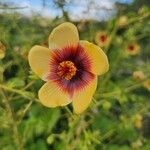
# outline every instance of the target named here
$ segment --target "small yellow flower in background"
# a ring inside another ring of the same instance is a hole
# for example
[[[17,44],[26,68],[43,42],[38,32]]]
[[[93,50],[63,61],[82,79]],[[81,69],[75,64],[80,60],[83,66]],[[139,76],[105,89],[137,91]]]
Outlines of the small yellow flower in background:
[[[139,149],[143,144],[141,140],[139,138],[138,140],[132,143],[131,146],[133,150],[139,150]]]
[[[140,114],[136,114],[134,118],[134,126],[139,129],[142,127],[142,119],[143,119],[141,115]]]
[[[4,44],[0,41],[0,59],[3,59],[5,56],[5,52],[6,48]]]
[[[97,75],[101,75],[108,71],[109,67],[108,61],[107,57],[101,48],[87,41],[79,41],[79,37],[78,32],[76,26],[71,23],[67,22],[56,27],[51,33],[49,37],[49,48],[38,46],[37,45],[31,48],[28,57],[31,68],[38,76],[46,82],[38,92],[40,102],[45,106],[50,107],[64,106],[72,102],[74,111],[77,115],[78,114],[82,113],[89,105],[92,99],[92,97],[96,89],[97,85]]]
[[[133,78],[137,80],[141,80],[145,79],[145,76],[143,72],[141,71],[134,71],[133,74]]]
[[[140,53],[140,46],[136,43],[130,43],[129,45],[128,43],[127,49],[127,53],[130,55],[135,55],[139,53]]]
[[[121,27],[125,27],[123,26],[127,25],[128,21],[128,17],[126,16],[121,16],[118,20],[118,26]]]
[[[101,32],[97,32],[96,34],[95,41],[100,47],[104,47],[108,45],[110,40],[110,39],[107,32],[103,31]]]
[[[150,91],[150,79],[149,79],[145,81],[143,85],[146,89]]]

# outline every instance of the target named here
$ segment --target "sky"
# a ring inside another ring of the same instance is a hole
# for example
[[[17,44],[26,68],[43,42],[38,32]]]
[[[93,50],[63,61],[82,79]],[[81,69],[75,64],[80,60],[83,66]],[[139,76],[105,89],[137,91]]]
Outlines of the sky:
[[[90,0],[65,0],[69,3],[67,3],[65,8],[69,13],[70,16],[72,20],[88,19],[103,20],[107,19],[110,17],[115,14],[115,2],[120,1],[118,2],[126,3],[130,3],[134,0],[92,0],[96,2],[96,6],[92,4],[89,6],[87,5],[89,1]],[[22,0],[20,4],[20,0],[0,0],[0,2],[8,1],[9,2],[13,2],[15,6],[22,7],[26,7],[25,9],[17,10],[19,12],[25,15],[29,16],[33,14],[33,13],[36,14],[37,13],[45,17],[53,18],[54,17],[63,15],[60,9],[57,9],[56,5],[53,2],[53,0],[45,0],[47,5],[44,9],[42,3],[42,0]]]

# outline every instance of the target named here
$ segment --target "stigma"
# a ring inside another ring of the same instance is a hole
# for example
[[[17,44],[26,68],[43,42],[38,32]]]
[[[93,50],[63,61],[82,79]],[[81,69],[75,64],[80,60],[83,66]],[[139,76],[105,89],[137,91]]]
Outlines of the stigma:
[[[61,61],[63,62],[59,63],[57,74],[62,78],[67,80],[71,80],[76,74],[77,69],[75,65],[72,61]]]

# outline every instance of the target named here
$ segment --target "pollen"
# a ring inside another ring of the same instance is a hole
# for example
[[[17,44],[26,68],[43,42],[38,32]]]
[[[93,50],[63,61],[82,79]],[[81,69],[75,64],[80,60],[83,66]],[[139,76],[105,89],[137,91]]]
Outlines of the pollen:
[[[75,76],[77,69],[74,63],[70,61],[64,61],[60,63],[58,67],[58,71],[57,74],[62,78],[67,80],[71,80],[73,76]]]

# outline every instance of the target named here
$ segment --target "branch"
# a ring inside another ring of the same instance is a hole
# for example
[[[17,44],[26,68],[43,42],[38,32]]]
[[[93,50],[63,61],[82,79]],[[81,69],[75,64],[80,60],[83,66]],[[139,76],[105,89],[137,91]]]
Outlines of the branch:
[[[17,124],[14,118],[13,112],[11,108],[11,106],[8,99],[5,94],[3,90],[4,89],[0,89],[1,94],[3,97],[6,108],[8,112],[9,118],[11,122],[10,122],[12,126],[12,128],[14,139],[15,142],[18,150],[23,150],[23,145],[19,134]]]

